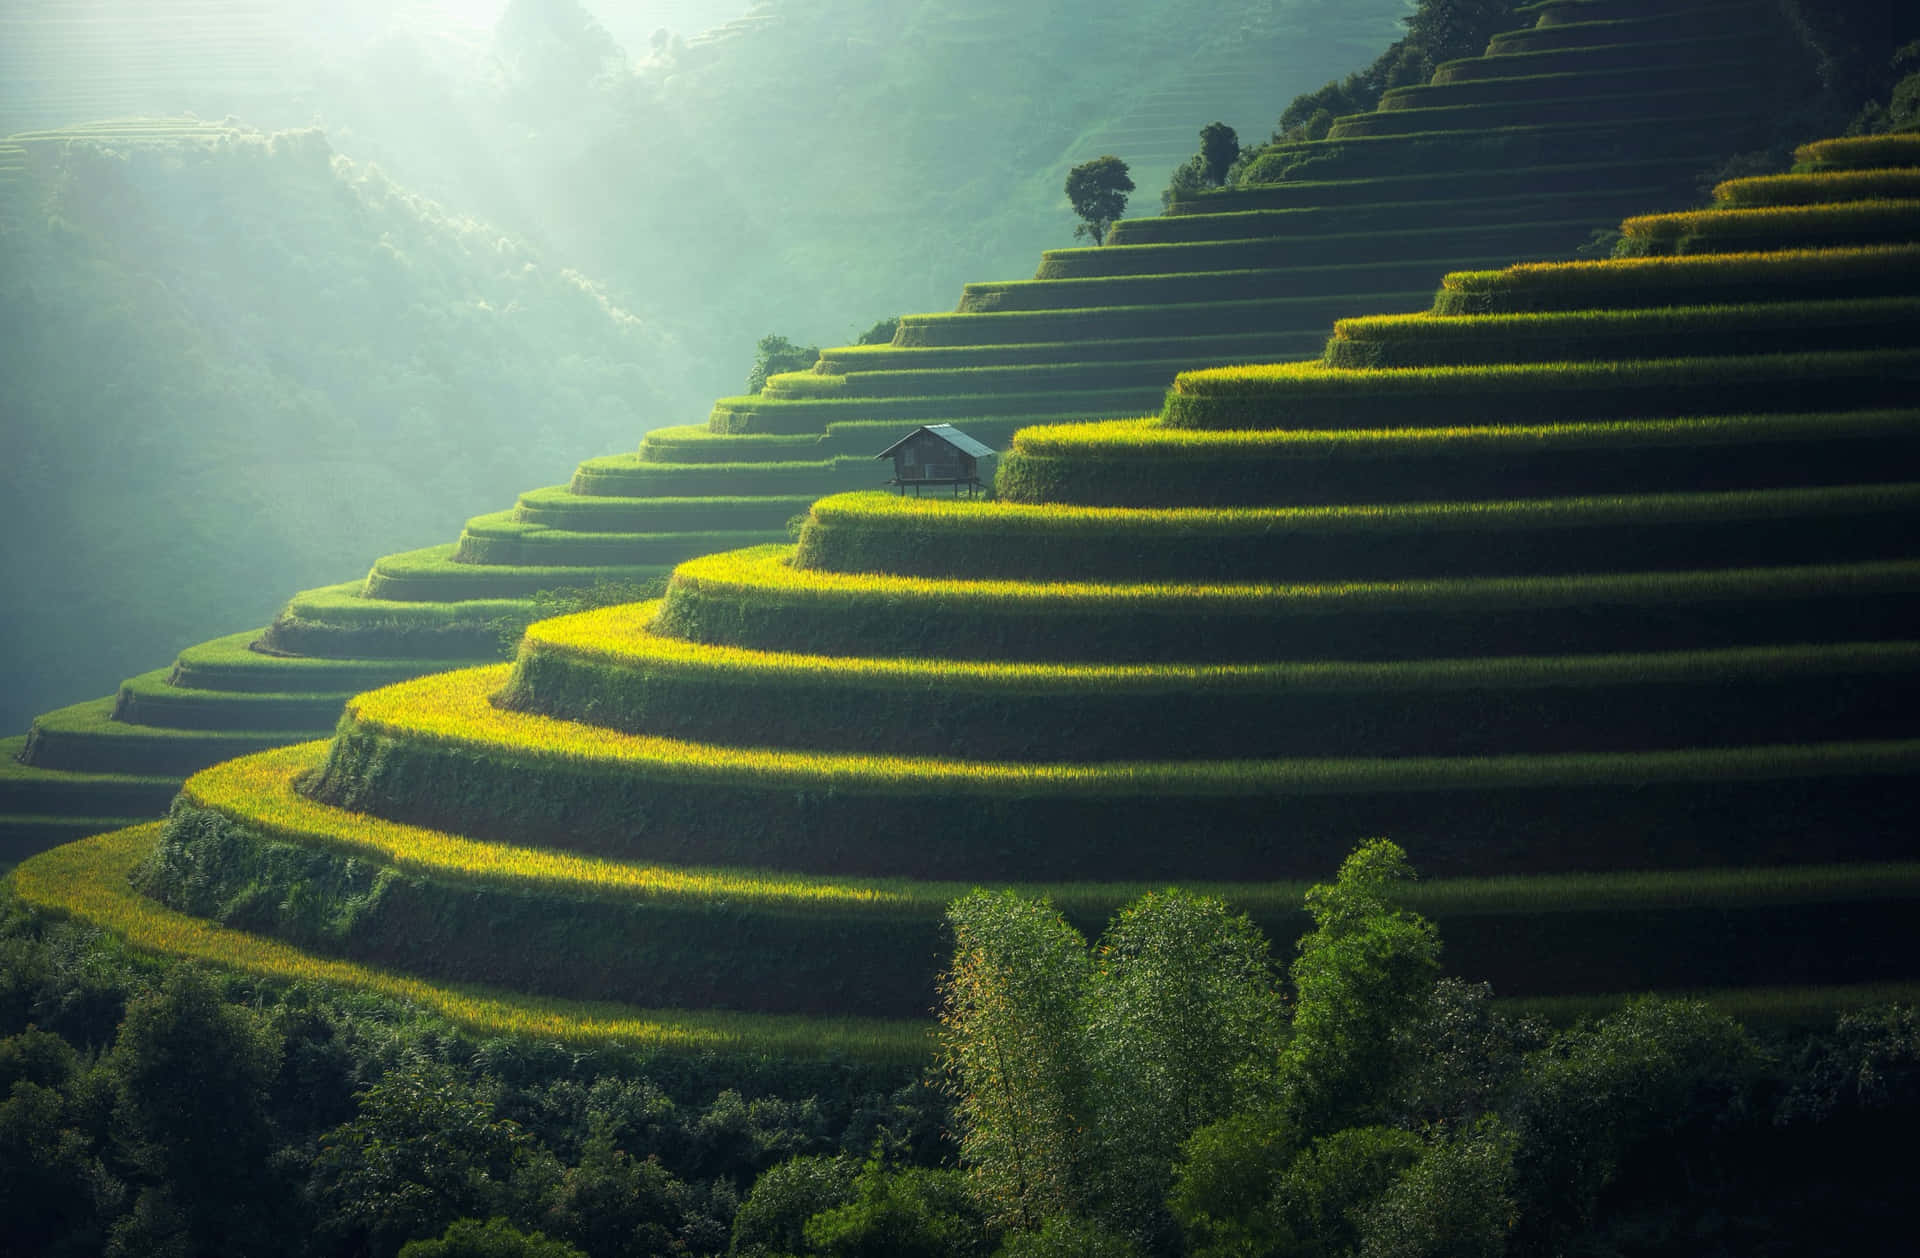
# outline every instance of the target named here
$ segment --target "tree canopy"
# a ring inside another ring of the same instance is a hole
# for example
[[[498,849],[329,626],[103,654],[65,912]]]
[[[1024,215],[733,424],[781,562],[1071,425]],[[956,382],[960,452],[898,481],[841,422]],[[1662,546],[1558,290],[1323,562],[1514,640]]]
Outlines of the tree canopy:
[[[1075,237],[1086,237],[1095,245],[1104,244],[1109,228],[1124,212],[1128,195],[1135,188],[1126,163],[1114,155],[1104,155],[1074,167],[1066,179],[1065,190],[1075,212],[1084,221],[1075,231]]]

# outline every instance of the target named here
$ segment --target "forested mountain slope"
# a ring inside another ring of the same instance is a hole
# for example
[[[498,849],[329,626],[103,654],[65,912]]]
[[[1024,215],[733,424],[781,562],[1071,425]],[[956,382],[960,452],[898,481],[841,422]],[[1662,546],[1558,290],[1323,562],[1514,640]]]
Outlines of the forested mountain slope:
[[[318,580],[355,567],[397,538],[430,537],[462,502],[477,508],[524,485],[532,466],[563,473],[580,447],[630,442],[636,416],[665,413],[691,396],[676,345],[581,276],[553,266],[521,242],[413,196],[375,172],[339,157],[316,131],[268,135],[191,122],[148,120],[18,136],[14,168],[0,170],[16,220],[0,237],[0,371],[8,399],[0,477],[10,512],[0,562],[11,603],[0,636],[13,674],[0,708],[11,725],[59,698],[103,686],[152,657],[155,643],[187,641],[270,614],[290,574]]]

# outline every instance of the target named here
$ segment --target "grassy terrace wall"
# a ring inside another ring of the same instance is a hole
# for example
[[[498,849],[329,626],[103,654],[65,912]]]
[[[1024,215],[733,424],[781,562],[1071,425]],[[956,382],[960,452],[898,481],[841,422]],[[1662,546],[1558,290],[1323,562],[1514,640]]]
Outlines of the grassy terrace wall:
[[[1871,872],[1901,861],[1916,734],[1897,697],[1910,654],[1875,634],[1913,618],[1912,249],[1882,209],[1867,243],[1803,238],[1815,197],[1749,179],[1726,204],[1795,210],[1734,254],[1665,256],[1716,231],[1714,218],[1639,232],[1649,256],[1602,271],[1555,265],[1524,281],[1504,266],[1518,255],[1562,257],[1626,211],[1676,208],[1695,173],[1742,143],[1713,92],[1622,91],[1623,73],[1704,54],[1730,83],[1774,54],[1763,37],[1650,38],[1660,24],[1607,21],[1554,47],[1453,65],[1426,99],[1321,143],[1282,151],[1288,181],[1189,198],[1165,218],[1123,221],[1103,249],[1051,252],[1033,280],[970,286],[958,312],[905,316],[892,346],[829,349],[817,371],[717,405],[707,425],[670,428],[471,523],[455,543],[381,559],[365,581],[299,594],[268,630],[185,651],[170,673],[131,680],[117,702],[42,720],[26,752],[89,773],[94,790],[42,762],[0,777],[0,805],[32,819],[69,804],[100,819],[142,816],[168,783],[234,751],[317,737],[358,689],[326,758],[248,760],[276,784],[216,802],[191,790],[145,877],[166,902],[338,960],[584,1000],[626,989],[677,1007],[924,1013],[934,904],[974,878],[1040,881],[1093,924],[1124,895],[1074,882],[1095,862],[1118,878],[1216,880],[1286,930],[1299,879],[1322,876],[1360,834],[1393,833],[1455,894],[1448,938],[1514,991],[1602,991],[1637,985],[1821,984],[1904,976],[1907,882]],[[704,551],[786,538],[786,521],[818,494],[878,487],[877,449],[935,419],[1006,448],[998,506],[845,499],[812,513],[793,564],[769,549],[690,563]],[[1417,389],[1333,356],[1310,368],[1184,375],[1168,421],[1109,420],[1156,411],[1177,371],[1317,353],[1337,317],[1602,312],[1534,328],[1532,365],[1501,355],[1491,318],[1434,331],[1372,317],[1337,338],[1421,381]],[[545,590],[618,582],[626,597],[677,563],[664,603],[643,627],[603,612],[584,637],[533,636],[515,667],[409,683],[405,678],[503,654]],[[566,856],[642,865],[683,880],[671,906],[546,888],[528,900],[522,872]],[[451,867],[342,843],[339,807],[467,845]],[[429,930],[465,903],[549,936],[533,956],[501,957],[495,931]],[[832,912],[738,889],[793,881],[860,889],[883,879],[904,901],[837,897]],[[1266,432],[1188,426],[1181,406],[1210,390],[1272,420]],[[1662,924],[1576,978],[1560,964],[1657,904]],[[1802,861],[1806,816],[1855,818],[1826,835],[1824,882],[1754,874]],[[727,939],[785,954],[813,945],[805,978],[783,987]],[[1344,430],[1270,381],[1307,379],[1354,414]],[[1698,310],[1646,316],[1617,298],[1648,280]],[[1895,174],[1838,199],[1865,206],[1904,199]],[[719,865],[748,881],[724,893],[682,876]],[[1554,879],[1659,869],[1642,885]],[[276,892],[303,878],[317,891],[296,913]],[[1499,871],[1523,874],[1519,891],[1468,890]]]

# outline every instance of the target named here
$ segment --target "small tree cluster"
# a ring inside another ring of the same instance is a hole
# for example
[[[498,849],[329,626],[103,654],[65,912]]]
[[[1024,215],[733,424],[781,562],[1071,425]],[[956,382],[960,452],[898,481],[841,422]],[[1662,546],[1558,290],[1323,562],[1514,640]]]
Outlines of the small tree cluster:
[[[821,353],[817,346],[798,346],[782,335],[770,334],[760,339],[756,348],[756,356],[747,381],[747,393],[757,395],[763,391],[770,377],[779,373],[808,370],[818,362]]]
[[[1110,227],[1124,212],[1128,195],[1135,188],[1126,163],[1114,155],[1104,155],[1074,167],[1066,178],[1065,191],[1075,212],[1083,221],[1075,230],[1076,238],[1086,237],[1096,246],[1104,244]]]
[[[1241,152],[1237,134],[1234,129],[1223,122],[1216,121],[1201,129],[1199,150],[1176,170],[1167,189],[1162,192],[1162,209],[1169,208],[1179,197],[1224,185]]]

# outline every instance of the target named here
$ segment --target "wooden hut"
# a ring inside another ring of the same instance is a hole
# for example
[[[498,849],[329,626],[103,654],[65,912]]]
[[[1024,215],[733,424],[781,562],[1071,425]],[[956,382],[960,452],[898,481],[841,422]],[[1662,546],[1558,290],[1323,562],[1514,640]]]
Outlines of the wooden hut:
[[[980,460],[994,457],[995,451],[949,424],[945,423],[920,427],[881,452],[875,459],[893,459],[895,476],[889,481],[903,496],[907,487],[913,487],[917,497],[923,486],[952,485],[955,497],[964,485],[970,497],[983,486],[980,477]]]

